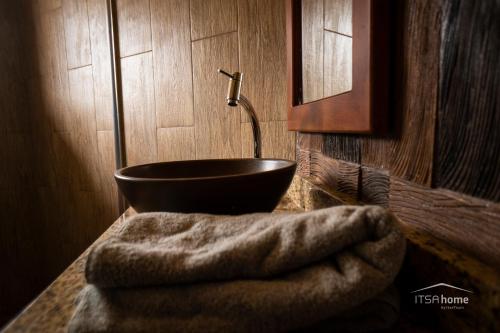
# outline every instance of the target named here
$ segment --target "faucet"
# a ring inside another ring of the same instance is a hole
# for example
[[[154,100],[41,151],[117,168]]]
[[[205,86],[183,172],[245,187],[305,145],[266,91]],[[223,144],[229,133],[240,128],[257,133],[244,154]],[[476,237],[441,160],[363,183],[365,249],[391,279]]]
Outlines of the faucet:
[[[226,100],[228,105],[235,108],[239,104],[241,104],[250,118],[252,127],[254,143],[254,158],[262,158],[261,146],[262,148],[261,133],[258,118],[252,105],[248,99],[242,94],[240,94],[243,73],[237,72],[231,74],[221,69],[218,69],[218,72],[229,77],[230,78]]]

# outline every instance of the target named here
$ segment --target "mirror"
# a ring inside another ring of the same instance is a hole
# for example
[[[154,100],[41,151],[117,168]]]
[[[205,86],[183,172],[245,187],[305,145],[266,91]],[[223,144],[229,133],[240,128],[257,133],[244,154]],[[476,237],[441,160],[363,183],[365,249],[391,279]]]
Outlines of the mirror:
[[[390,37],[391,9],[390,0],[286,0],[287,30],[288,111],[288,130],[308,132],[355,133],[382,133],[386,131],[388,122],[387,112],[389,73]]]
[[[301,0],[302,50],[302,102],[306,103],[347,92],[352,89],[352,0]]]

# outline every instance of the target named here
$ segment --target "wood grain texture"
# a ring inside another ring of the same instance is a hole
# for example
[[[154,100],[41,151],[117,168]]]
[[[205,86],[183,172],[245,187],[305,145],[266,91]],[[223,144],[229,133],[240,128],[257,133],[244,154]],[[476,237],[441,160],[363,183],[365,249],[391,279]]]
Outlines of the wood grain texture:
[[[324,0],[325,11],[324,14],[324,28],[329,30],[343,34],[348,36],[352,36],[352,6],[353,8],[352,0]]]
[[[302,149],[309,150],[320,151],[320,153],[323,149],[324,142],[324,138],[323,134],[317,133],[307,133],[297,132],[297,146]]]
[[[64,28],[66,40],[66,51],[68,68],[75,68],[88,65],[92,63],[90,43],[89,26],[87,8],[87,1],[73,0],[64,0],[62,5],[64,16]]]
[[[237,1],[233,0],[191,0],[191,10],[191,36],[192,40],[196,40],[229,32],[233,32],[237,30],[237,21],[238,17],[237,6]]]
[[[324,86],[323,93],[323,97],[333,96],[352,90],[352,38],[328,31],[324,31],[324,77],[323,82]]]
[[[343,160],[360,164],[362,162],[361,155],[361,138],[355,135],[350,135],[344,134],[332,135],[327,134],[323,135],[324,141],[322,148],[322,152],[327,156],[332,158],[337,159]]]
[[[227,83],[227,78],[223,77],[217,72],[217,68],[238,68],[237,33],[231,33],[197,41],[192,43],[194,104],[196,157],[200,159],[205,158],[236,158],[241,156],[240,112],[238,108],[229,107],[225,102]]]
[[[161,0],[151,0],[154,65],[155,97],[158,127],[194,126],[191,58],[189,2],[182,0],[167,1]]]
[[[390,208],[402,222],[410,224],[419,229],[429,233],[475,256],[486,263],[500,268],[500,259],[497,252],[500,247],[500,206],[496,204],[443,189],[431,189],[391,176],[390,185]]]
[[[384,170],[361,166],[361,172],[360,176],[361,180],[361,185],[359,191],[359,200],[366,204],[375,205],[379,205],[385,207],[389,207],[389,196],[390,180],[389,173]]]
[[[251,100],[261,121],[282,120],[287,120],[286,98],[287,94],[286,80],[286,42],[284,1],[248,0],[238,0],[238,12],[242,14],[238,18],[240,71],[245,75],[241,92]],[[244,115],[242,121],[248,121]]]
[[[396,41],[396,65],[395,69],[397,74],[394,93],[395,101],[394,125],[399,130],[391,138],[378,138],[374,137],[362,138],[362,161],[364,165],[390,170],[391,174],[420,184],[431,185],[431,178],[434,152],[435,122],[438,95],[437,84],[439,77],[439,56],[441,29],[440,19],[441,11],[439,2],[431,2],[419,0],[398,3],[398,11],[400,20],[397,24],[401,32]]]
[[[101,225],[105,226],[109,225],[110,221],[113,221],[117,219],[119,215],[118,198],[118,191],[114,176],[114,172],[116,169],[114,151],[114,138],[113,131],[109,131],[97,131],[97,138],[99,158],[99,174],[101,182],[101,188],[100,199],[98,203],[99,212],[102,217],[102,221],[107,221]]]
[[[117,20],[118,24],[119,48],[120,56],[124,57],[149,51],[152,49],[151,37],[151,24],[150,5],[149,0],[116,0]]]
[[[301,47],[302,55],[302,94],[303,102],[305,103],[323,98],[324,78],[324,70],[323,66],[324,62],[324,12],[323,1],[309,0],[301,1],[302,17],[302,43]]]
[[[319,152],[312,151],[310,154],[310,176],[313,183],[321,186],[337,194],[341,198],[349,202],[354,202],[358,199],[358,195],[360,171],[360,165],[339,160],[332,159],[325,156]]]
[[[97,130],[113,130],[113,101],[111,65],[108,36],[107,15],[107,9],[106,0],[87,0],[91,46],[95,103],[96,120]]]
[[[149,52],[128,57],[121,60],[122,76],[123,106],[124,122],[125,142],[127,161],[127,165],[134,165],[157,161],[156,120],[154,97],[153,64],[152,53]]]
[[[192,160],[196,158],[196,154],[194,140],[194,127],[175,127],[173,128],[158,128],[157,138],[158,142],[158,161]]]
[[[40,95],[40,112],[45,113],[44,116],[49,121],[51,129],[55,131],[70,131],[71,125],[71,117],[69,113],[69,90],[68,65],[66,53],[66,41],[64,25],[64,14],[62,8],[51,11],[40,11],[40,14],[34,18],[37,30],[47,32],[32,37],[33,39],[31,47],[36,55],[33,59],[34,75],[40,74],[39,78],[35,79],[37,86],[33,91]],[[34,10],[38,9],[36,6]]]
[[[264,158],[280,158],[284,159],[295,160],[295,133],[288,130],[286,121],[272,121],[270,122],[261,122],[262,142],[262,154]],[[241,129],[242,151],[242,157],[254,158],[254,143],[251,123],[243,123]]]
[[[500,5],[498,1],[488,0],[486,1],[445,1],[443,13],[443,36],[447,36],[443,42],[440,63],[441,67],[440,98],[438,117],[437,157],[435,175],[436,184],[452,190],[500,202],[500,130],[500,65],[498,61],[500,57],[500,19]]]
[[[73,113],[72,118],[71,144],[70,148],[75,155],[76,161],[75,170],[78,170],[79,190],[100,190],[99,165],[99,158],[97,146],[97,138],[95,118],[93,82],[91,65],[74,69],[69,71],[70,93],[71,112]]]

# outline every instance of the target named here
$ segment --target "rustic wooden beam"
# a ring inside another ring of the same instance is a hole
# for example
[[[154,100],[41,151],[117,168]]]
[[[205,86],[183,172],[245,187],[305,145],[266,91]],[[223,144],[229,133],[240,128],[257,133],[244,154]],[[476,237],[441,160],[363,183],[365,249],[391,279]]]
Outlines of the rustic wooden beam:
[[[354,202],[358,200],[358,194],[360,171],[360,165],[330,158],[317,151],[310,151],[310,177],[313,183],[318,184],[333,192],[347,202]]]
[[[462,250],[495,267],[500,270],[500,204],[474,198],[444,189],[432,189],[395,177],[390,177],[389,207],[402,222],[445,241],[458,249]]]
[[[359,190],[359,197],[360,201],[366,204],[381,205],[379,206],[388,207],[389,205],[389,189],[390,181],[389,172],[382,169],[378,169],[362,166],[360,175],[361,181],[361,186]]]

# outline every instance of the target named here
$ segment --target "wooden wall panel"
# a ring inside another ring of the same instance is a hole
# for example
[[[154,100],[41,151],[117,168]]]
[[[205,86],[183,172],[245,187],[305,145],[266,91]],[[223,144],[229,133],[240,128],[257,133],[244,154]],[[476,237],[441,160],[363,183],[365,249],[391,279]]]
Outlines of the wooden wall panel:
[[[99,165],[99,161],[97,145],[96,128],[94,102],[94,84],[92,76],[92,66],[87,66],[69,71],[70,93],[70,98],[72,118],[72,129],[70,133],[72,137],[71,148],[77,160],[76,170],[78,171],[79,190],[85,190],[96,191],[100,190]]]
[[[158,161],[192,160],[196,158],[196,154],[194,142],[194,127],[175,127],[173,128],[159,128],[157,133],[158,137]]]
[[[97,131],[97,140],[99,156],[99,174],[101,182],[101,200],[100,205],[102,220],[105,221],[114,221],[119,216],[118,203],[118,191],[114,176],[114,171],[116,170],[114,154],[114,138],[113,131]],[[102,225],[106,225],[105,223],[101,223]]]
[[[75,68],[91,64],[92,60],[90,42],[88,17],[87,8],[87,1],[75,0],[64,0],[62,4],[64,19],[64,28],[66,39],[66,49],[68,68]]]
[[[284,159],[295,160],[295,133],[288,130],[286,121],[274,121],[270,122],[261,122],[262,142],[262,156],[265,158],[280,158]],[[241,131],[242,149],[242,157],[250,158],[254,157],[254,141],[251,123],[242,123]]]
[[[191,36],[192,40],[196,40],[229,32],[233,32],[237,30],[237,21],[238,17],[237,6],[237,2],[233,0],[191,0]]]
[[[50,123],[52,130],[57,131],[69,131],[71,124],[71,117],[69,113],[69,82],[67,69],[69,65],[67,61],[66,50],[66,42],[63,12],[62,7],[53,11],[41,11],[39,21],[40,25],[36,27],[39,33],[36,37],[37,48],[33,45],[33,49],[36,56],[33,60],[38,59],[38,61],[34,67],[39,69],[35,71],[41,74],[39,84],[36,90],[40,90],[43,104],[40,104],[44,110],[48,110],[44,115]]]
[[[124,126],[126,154],[128,165],[133,165],[157,161],[156,120],[154,97],[153,64],[152,52],[141,54],[121,59],[123,102]]]
[[[484,1],[446,1],[443,13],[443,34],[448,37],[442,48],[441,61],[440,101],[438,116],[438,133],[435,178],[437,185],[468,194],[500,202],[500,86],[500,41],[499,37],[500,25],[500,4],[493,0]]]
[[[343,35],[352,36],[352,5],[353,0],[324,0],[325,11],[324,18],[325,22],[324,27],[329,30],[343,34]]]
[[[302,95],[304,103],[320,99],[324,96],[323,90],[324,84],[323,85],[324,70],[323,66],[324,62],[323,56],[324,54],[324,14],[323,1],[309,0],[305,0],[301,2],[302,6],[302,67],[302,86],[303,90]]]
[[[152,49],[151,34],[151,28],[150,5],[149,0],[116,0],[116,5],[119,41],[119,48],[120,56],[124,57],[149,51]]]
[[[380,138],[368,137],[362,139],[362,160],[363,164],[374,167],[390,169],[391,174],[422,184],[430,185],[433,165],[435,121],[438,95],[437,84],[431,84],[439,81],[439,59],[441,31],[440,15],[441,15],[440,3],[436,1],[431,2],[419,0],[417,1],[408,1],[398,4],[401,19],[397,26],[406,27],[400,29],[401,33],[396,42],[396,62],[395,69],[397,76],[394,85],[394,112],[396,132],[391,138]]]
[[[284,1],[250,0],[238,0],[238,12],[242,14],[238,16],[240,70],[245,76],[241,92],[251,100],[261,121],[282,120],[287,120],[286,95],[286,84],[287,80],[286,71],[286,45]],[[242,121],[247,121],[246,117],[242,117]]]
[[[239,109],[230,107],[225,102],[227,87],[227,79],[216,72],[218,68],[238,68],[238,43],[237,32],[197,41],[192,43],[193,63],[193,77],[195,125],[196,158],[235,158],[241,156],[240,119]]]
[[[159,0],[151,0],[153,43],[155,92],[157,123],[158,127],[194,126],[193,103],[191,57],[189,2],[182,0],[169,1]]]
[[[108,35],[107,16],[107,9],[106,0],[87,0],[92,57],[93,74],[96,120],[97,130],[113,130],[113,100],[111,64]]]

